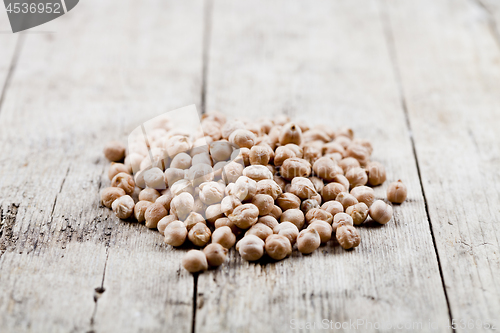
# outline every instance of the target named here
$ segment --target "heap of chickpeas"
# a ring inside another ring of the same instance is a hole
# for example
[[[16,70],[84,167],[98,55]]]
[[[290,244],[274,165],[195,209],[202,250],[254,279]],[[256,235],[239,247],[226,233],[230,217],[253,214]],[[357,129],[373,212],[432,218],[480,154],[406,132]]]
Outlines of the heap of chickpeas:
[[[256,121],[228,120],[222,113],[212,112],[203,115],[200,129],[194,133],[183,133],[163,118],[148,129],[147,138],[129,141],[128,149],[117,141],[108,143],[104,149],[105,156],[112,162],[108,174],[112,186],[101,191],[101,204],[113,210],[117,217],[134,222],[145,223],[146,227],[158,230],[164,237],[166,243],[174,247],[189,245],[195,249],[188,251],[181,263],[190,272],[195,273],[224,264],[229,249],[235,245],[242,258],[249,261],[256,261],[266,255],[275,260],[282,260],[291,254],[294,248],[304,254],[310,254],[331,239],[333,234],[343,249],[351,249],[360,245],[360,235],[355,227],[365,222],[369,215],[376,223],[385,224],[392,219],[393,207],[382,200],[376,200],[373,188],[386,182],[386,170],[379,162],[371,161],[372,145],[366,140],[355,138],[352,129],[333,130],[328,124],[309,127],[303,123],[292,122],[284,115]],[[387,201],[401,204],[407,197],[407,187],[399,180],[387,188]]]

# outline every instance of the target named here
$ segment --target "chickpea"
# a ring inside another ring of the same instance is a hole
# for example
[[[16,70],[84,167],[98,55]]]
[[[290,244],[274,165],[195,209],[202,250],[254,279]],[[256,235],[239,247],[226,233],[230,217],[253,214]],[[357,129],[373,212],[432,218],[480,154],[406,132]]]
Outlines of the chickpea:
[[[290,241],[287,237],[281,235],[275,234],[271,234],[265,240],[265,248],[266,252],[272,259],[277,260],[281,260],[283,259],[292,253],[292,247]]]
[[[349,225],[341,225],[343,226],[339,226],[336,233],[336,237],[340,245],[345,249],[350,249],[356,247],[360,244],[360,236],[358,232],[353,226]]]
[[[179,221],[171,221],[164,230],[165,239],[164,237],[165,243],[166,243],[172,246],[177,247],[183,245],[186,239],[188,232],[183,222]]]
[[[166,228],[171,222],[176,221],[177,221],[177,217],[174,215],[167,215],[158,222],[157,227],[157,228],[161,235],[164,235],[164,232]],[[150,202],[149,204],[151,204]],[[137,205],[136,206],[137,208]]]
[[[321,207],[321,209],[326,211],[333,215],[334,216],[338,213],[340,213],[344,212],[344,209],[341,203],[337,201],[326,201]]]
[[[134,211],[134,216],[138,222],[142,222],[141,223],[145,221],[145,213],[146,211],[153,203],[149,201],[139,201],[135,204]]]
[[[244,129],[238,129],[231,133],[229,137],[229,142],[239,148],[246,148],[250,149],[251,147],[255,145],[256,137],[254,133],[248,130]]]
[[[222,138],[222,133],[220,127],[219,129],[220,124],[214,121],[206,120],[208,121],[202,121],[201,125],[203,129],[204,134],[209,137],[214,141],[219,140]]]
[[[286,160],[282,164],[280,171],[282,177],[288,180],[291,180],[296,177],[308,177],[311,172],[311,167],[309,162],[303,159],[299,158],[290,158]]]
[[[353,143],[349,144],[349,145],[346,150],[346,157],[352,157],[356,159],[357,159],[361,166],[366,165],[368,162],[370,157],[370,153],[368,149],[361,145],[353,142]]]
[[[200,184],[199,189],[200,189],[199,198],[204,204],[209,205],[221,202],[224,197],[225,186],[217,182],[208,182]]]
[[[261,165],[253,165],[246,167],[243,171],[243,175],[257,182],[266,179],[273,179],[273,175],[271,171],[265,166]]]
[[[389,185],[387,189],[387,199],[393,203],[395,203],[400,204],[406,200],[407,196],[407,188],[405,184],[403,184],[401,180],[396,181],[398,182],[394,182]]]
[[[171,137],[167,140],[166,147],[166,151],[168,155],[168,156],[173,157],[180,153],[188,151],[191,149],[191,145],[189,141],[188,142],[188,138],[182,135],[175,135]]]
[[[202,251],[198,250],[191,250],[183,257],[182,262],[183,267],[191,273],[195,273],[207,270],[208,268],[208,264],[206,256]]]
[[[340,193],[342,192],[346,192],[347,190],[342,184],[338,183],[330,183],[325,186],[324,187],[321,193],[324,201],[325,200],[326,201],[335,200]]]
[[[368,176],[368,182],[371,186],[375,186],[380,185],[384,183],[386,179],[386,172],[385,167],[381,164],[377,162],[371,162],[367,165],[366,170],[366,172]]]
[[[108,173],[108,177],[111,181],[118,173],[122,172],[126,173],[130,173],[129,168],[123,164],[122,163],[118,163],[112,162],[110,167],[109,168]]]
[[[277,219],[270,215],[266,215],[266,216],[259,217],[259,218],[256,224],[261,223],[268,226],[269,227],[274,230],[275,227],[279,224],[277,220]]]
[[[358,144],[366,148],[371,156],[372,152],[373,154],[373,149],[372,145],[369,141],[364,139],[360,139],[358,138],[353,140],[353,143]]]
[[[206,256],[208,264],[213,267],[217,267],[223,264],[226,259],[228,251],[226,248],[221,245],[217,243],[211,243],[204,248],[203,252]]]
[[[322,151],[325,155],[327,154],[338,153],[342,155],[343,157],[345,154],[345,148],[339,143],[335,141],[333,141],[323,145]]]
[[[194,206],[194,198],[190,193],[184,192],[173,198],[170,205],[172,213],[178,216],[180,220],[184,220],[193,210]]]
[[[184,221],[184,223],[188,231],[189,231],[193,228],[192,227],[199,223],[202,223],[206,225],[205,218],[200,214],[195,212],[191,212],[188,216]]]
[[[222,200],[221,204],[221,208],[225,215],[227,216],[232,213],[234,209],[242,204],[240,200],[239,200],[235,197],[231,195],[227,196],[225,196]]]
[[[280,132],[279,141],[281,145],[285,145],[291,143],[299,145],[302,143],[302,131],[300,127],[294,123],[288,123],[283,126]]]
[[[240,163],[235,161],[232,161],[224,166],[223,170],[223,174],[222,177],[226,183],[226,184],[234,182],[236,182],[239,177],[243,175],[244,166]]]
[[[264,247],[265,243],[262,239],[254,235],[249,235],[242,238],[236,245],[236,249],[240,254],[243,259],[249,261],[254,261],[259,259],[263,256],[264,252]]]
[[[260,223],[255,223],[251,228],[246,231],[245,236],[252,235],[254,235],[260,238],[265,241],[266,239],[269,235],[273,234],[273,230],[268,226],[264,224]]]
[[[267,215],[270,213],[274,206],[274,201],[272,197],[268,195],[264,194],[258,194],[253,197],[252,202],[258,209],[259,211],[259,216],[262,216]]]
[[[347,158],[343,158],[338,164],[343,170],[344,174],[346,174],[349,170],[353,168],[360,167],[360,164],[358,160],[352,157],[345,157]]]
[[[188,169],[191,165],[192,157],[186,153],[178,153],[172,160],[170,164],[171,169],[172,168],[183,169]]]
[[[195,246],[199,246],[200,247],[204,246],[210,241],[211,237],[211,233],[210,229],[206,226],[205,222],[201,223],[197,223],[189,230],[188,234],[188,238]]]
[[[259,145],[251,147],[249,155],[250,164],[255,165],[266,165],[270,162],[272,154],[272,149],[266,146],[260,146]]]
[[[134,191],[135,187],[135,183],[133,178],[130,174],[122,172],[120,172],[112,179],[111,184],[112,187],[116,187],[120,188],[125,191],[125,193],[129,195]]]
[[[303,157],[306,160],[311,164],[314,164],[318,159],[322,157],[322,151],[321,147],[316,146],[312,143],[311,143],[304,147],[303,152],[304,152]]]
[[[300,210],[301,209],[306,215],[311,209],[315,208],[319,208],[320,206],[320,205],[316,199],[305,199],[301,204]]]
[[[302,159],[303,157],[303,150],[299,145],[291,143],[287,144],[284,146],[292,150],[296,156],[298,158]]]
[[[147,187],[153,188],[159,190],[161,190],[166,189],[166,185],[164,172],[159,168],[155,167],[152,168],[144,172],[144,180]]]
[[[329,223],[330,224],[332,223],[333,217],[330,213],[326,211],[319,208],[314,208],[310,210],[309,210],[306,215],[305,217],[308,224],[310,224],[315,221],[318,220],[324,221]]]
[[[164,173],[165,179],[167,183],[170,187],[175,183],[180,180],[183,180],[185,177],[185,171],[182,169],[171,168],[173,167],[167,169]]]
[[[144,214],[146,227],[152,229],[156,228],[159,221],[164,217],[168,215],[168,211],[164,208],[164,206],[160,204],[154,203],[147,208]]]
[[[282,210],[279,206],[275,205],[274,206],[270,214],[269,215],[277,219],[279,219],[280,218],[282,214]]]
[[[244,204],[235,208],[231,214],[228,217],[236,226],[242,229],[247,229],[256,223],[258,219],[259,211],[255,205],[251,204]]]
[[[256,194],[265,194],[270,196],[275,200],[282,194],[282,190],[280,186],[276,183],[276,181],[269,179],[264,179],[259,181],[258,181],[256,185]]]
[[[121,188],[115,187],[110,187],[102,190],[100,196],[101,194],[101,201],[104,206],[108,208],[111,208],[113,202],[120,197],[126,195],[125,191]]]
[[[328,182],[331,182],[337,174],[343,174],[343,171],[334,161],[327,157],[321,157],[314,162],[313,169],[314,173],[319,177]]]
[[[343,175],[336,175],[334,178],[333,182],[339,183],[343,185],[345,187],[346,191],[348,191],[350,187],[350,184],[347,178]]]
[[[312,182],[315,189],[317,193],[321,193],[321,192],[325,185],[324,184],[323,180],[318,177],[312,176],[314,177],[309,177],[309,180]]]
[[[233,151],[233,147],[231,145],[228,141],[215,141],[210,144],[210,153],[212,157],[215,161],[225,161],[229,160]]]
[[[353,225],[353,220],[351,216],[346,213],[339,213],[334,216],[332,226],[333,231],[335,232],[339,226],[344,225]]]
[[[299,251],[304,254],[309,254],[315,251],[319,247],[321,243],[321,239],[319,234],[317,230],[313,228],[309,229],[305,229],[300,232],[297,238],[297,246]]]
[[[114,141],[110,141],[112,142],[107,143],[104,148],[104,154],[107,159],[113,162],[117,162],[123,160],[125,155],[126,147],[122,144],[120,142]]]
[[[189,170],[187,179],[191,181],[193,186],[197,186],[204,182],[208,182],[213,180],[214,178],[213,168],[210,165],[202,163],[200,164],[193,165]],[[201,154],[199,154],[195,156],[199,156]]]
[[[327,222],[320,220],[315,220],[309,225],[307,229],[315,229],[318,233],[320,237],[321,243],[326,243],[331,239],[333,230],[331,224]]]
[[[229,226],[222,226],[220,227],[215,229],[215,230],[212,235],[212,241],[213,243],[217,243],[228,249],[229,249],[234,246],[234,245],[236,241],[236,237]]]
[[[241,121],[237,120],[232,120],[228,121],[222,126],[221,131],[222,136],[224,139],[228,139],[233,132],[239,129],[244,129],[246,128],[245,124]]]
[[[303,138],[305,142],[314,141],[330,142],[331,138],[323,129],[317,127],[312,129],[311,129],[303,133]]]
[[[368,181],[368,177],[365,171],[365,170],[360,167],[356,167],[351,169],[347,172],[345,176],[348,180],[351,188],[354,188],[358,186],[364,186],[367,182]]]
[[[339,202],[343,205],[344,209],[347,209],[347,207],[354,205],[358,203],[358,200],[352,195],[346,192],[342,192],[338,194],[335,200]]]
[[[139,194],[139,200],[142,201],[149,201],[153,203],[160,197],[160,193],[156,190],[152,188],[147,188],[142,190],[141,190]]]
[[[369,214],[372,219],[377,222],[381,224],[385,224],[391,220],[393,213],[393,209],[392,207],[381,200],[376,200],[371,206],[369,210]]]
[[[236,182],[232,191],[232,194],[241,201],[246,201],[251,199],[256,193],[257,187],[257,183],[256,181],[245,176],[241,176]]]
[[[292,193],[282,193],[276,200],[277,205],[284,211],[291,209],[296,209],[300,208],[301,202],[300,198],[294,194]]]
[[[142,161],[144,157],[143,155],[136,153],[131,153],[126,156],[124,163],[127,168],[127,172],[131,174],[134,174],[140,171],[140,164]]]
[[[284,146],[281,146],[276,148],[274,159],[274,165],[277,166],[281,166],[285,160],[296,157],[294,151],[289,148]]]
[[[221,208],[221,204],[214,204],[216,205],[211,205],[206,208],[205,215],[207,221],[213,224],[214,224],[217,219],[224,217],[224,215]]]
[[[279,224],[273,229],[274,234],[282,235],[283,236],[287,237],[292,245],[295,244],[297,238],[299,233],[299,230],[296,225],[290,222],[283,222]]]
[[[235,149],[233,152],[231,156],[231,160],[238,161],[239,164],[241,160],[242,161],[244,166],[248,166],[250,165],[249,154],[250,150],[249,148],[241,147],[243,148]]]
[[[305,220],[304,213],[299,209],[289,209],[285,211],[284,211],[280,218],[281,223],[286,222],[290,222],[296,225],[299,230],[304,226]]]
[[[174,197],[170,189],[167,189],[161,192],[162,195],[156,199],[155,203],[156,203],[160,204],[164,206],[166,210],[170,211],[170,205],[173,198]]]
[[[134,210],[135,204],[133,198],[128,195],[123,195],[118,198],[112,202],[112,209],[116,216],[121,219],[125,219],[129,218],[132,214]]]
[[[375,194],[373,189],[369,187],[365,186],[360,186],[353,188],[350,193],[352,195],[361,203],[361,202],[365,203],[369,208],[372,205],[375,200]]]
[[[301,177],[294,177],[291,182],[290,193],[294,194],[300,198],[301,199],[307,199],[317,194],[316,190],[314,186],[311,181],[307,178]]]
[[[366,219],[368,215],[369,208],[365,203],[361,202],[359,203],[349,207],[346,209],[346,213],[348,214],[352,217],[354,225],[359,225],[363,223]]]
[[[200,152],[192,157],[192,160],[191,165],[194,166],[201,164],[203,164],[207,165],[211,167],[213,164],[213,162],[209,152]]]

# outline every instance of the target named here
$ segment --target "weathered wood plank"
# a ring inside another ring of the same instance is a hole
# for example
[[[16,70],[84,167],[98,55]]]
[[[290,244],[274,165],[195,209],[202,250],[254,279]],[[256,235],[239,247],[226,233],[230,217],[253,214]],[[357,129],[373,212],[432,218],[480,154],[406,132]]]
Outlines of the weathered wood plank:
[[[0,106],[1,104],[2,92],[4,91],[4,87],[13,63],[14,56],[18,39],[19,36],[11,33],[10,26],[6,13],[4,14],[0,15],[0,45],[2,46],[2,50],[0,53]]]
[[[465,329],[459,323],[457,331],[483,331],[476,326],[480,322],[499,325],[500,301],[500,232],[498,226],[500,221],[499,200],[500,136],[498,130],[500,123],[500,48],[488,14],[477,1],[443,1],[405,2],[389,1],[388,11],[391,23],[404,94],[413,131],[423,184],[449,299],[452,317],[457,320],[475,321],[474,325]]]
[[[241,332],[287,332],[310,323],[320,324],[323,319],[344,322],[364,320],[357,330],[368,332],[377,330],[366,323],[422,324],[425,331],[429,322],[439,326],[439,332],[448,331],[448,310],[426,213],[409,134],[384,34],[378,2],[350,1],[329,2],[273,1],[215,1],[208,69],[207,108],[254,118],[285,112],[299,119],[306,119],[311,123],[328,123],[335,127],[351,126],[359,136],[371,140],[375,146],[374,158],[387,166],[389,182],[401,178],[409,187],[409,199],[405,204],[395,207],[395,219],[385,226],[376,228],[359,227],[363,243],[354,251],[345,251],[331,243],[310,256],[296,255],[279,263],[255,264],[242,261],[237,254],[232,253],[229,263],[220,269],[201,274],[198,281],[196,332],[236,331]],[[385,197],[385,185],[375,191],[380,198]],[[337,331],[355,331],[351,326]]]
[[[99,189],[108,185],[106,170],[108,163],[101,154],[104,143],[112,139],[126,139],[127,133],[142,122],[160,113],[193,103],[201,104],[203,2],[199,1],[155,1],[144,3],[129,1],[114,3],[90,0],[81,2],[71,13],[43,26],[43,31],[55,31],[49,34],[28,34],[0,114],[0,143],[3,152],[0,167],[0,199],[2,210],[2,223],[7,226],[2,235],[2,255],[0,259],[0,325],[4,331],[66,332],[87,330],[133,332],[141,330],[186,332],[191,330],[193,285],[192,277],[180,269],[181,251],[173,251],[162,246],[160,235],[141,226],[119,221],[109,210],[99,207]],[[96,304],[94,300],[94,287],[106,288]]]

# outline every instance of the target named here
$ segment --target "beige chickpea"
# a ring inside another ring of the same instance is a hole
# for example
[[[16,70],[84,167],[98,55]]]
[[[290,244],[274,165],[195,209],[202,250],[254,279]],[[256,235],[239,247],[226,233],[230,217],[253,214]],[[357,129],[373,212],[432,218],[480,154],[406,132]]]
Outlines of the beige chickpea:
[[[258,219],[259,211],[255,205],[251,204],[244,204],[235,208],[231,214],[228,217],[236,226],[242,229],[247,229],[256,223]]]
[[[205,211],[205,217],[208,222],[212,224],[214,224],[217,219],[224,217],[224,215],[221,208],[221,204],[215,204],[207,207]]]
[[[198,250],[189,250],[182,260],[182,264],[185,269],[191,273],[195,273],[204,271],[208,269],[208,264],[206,256],[202,251]]]
[[[314,177],[309,177],[309,180],[312,182],[315,189],[317,193],[321,193],[321,192],[325,185],[323,181],[323,180],[318,177],[312,176]]]
[[[254,261],[259,259],[263,256],[265,243],[262,239],[254,235],[249,235],[242,238],[236,245],[236,249],[240,254],[243,259],[249,261]]]
[[[194,200],[193,196],[189,193],[183,192],[173,198],[170,205],[172,213],[178,216],[180,220],[184,220],[193,210],[194,206]]]
[[[297,247],[300,252],[304,254],[309,254],[315,251],[321,244],[321,239],[319,234],[317,230],[313,228],[309,229],[305,229],[300,232],[297,238]]]
[[[322,157],[322,151],[321,147],[316,147],[313,143],[309,144],[303,148],[303,158],[309,162],[312,165],[320,158]]]
[[[333,141],[339,144],[345,149],[352,143],[352,139],[348,137],[339,135],[337,135]]]
[[[204,246],[210,241],[211,237],[211,232],[209,228],[207,227],[205,223],[197,223],[189,230],[188,234],[188,238],[195,246],[199,246],[200,247]]]
[[[227,184],[236,182],[239,177],[243,175],[243,172],[244,168],[243,164],[236,161],[232,161],[224,166],[223,169],[223,173],[222,177],[226,183]]]
[[[398,182],[394,182],[389,185],[387,189],[387,199],[393,203],[395,203],[400,204],[406,200],[407,196],[407,188],[405,184],[403,184],[401,180],[396,181]]]
[[[363,186],[367,183],[368,179],[366,172],[363,168],[359,167],[355,167],[353,168],[352,168],[347,172],[345,176],[348,180],[350,185],[350,188],[354,188],[358,186]]]
[[[342,184],[338,183],[330,183],[326,185],[325,185],[321,193],[322,195],[323,200],[326,201],[335,200],[340,193],[342,192],[346,192],[347,190]]]
[[[112,179],[111,184],[112,187],[116,187],[120,188],[124,190],[126,194],[130,194],[134,191],[135,187],[135,183],[133,178],[130,174],[122,172],[120,172]]]
[[[166,210],[170,211],[170,205],[172,200],[174,196],[169,188],[161,192],[162,195],[156,199],[155,203],[158,203],[164,206]]]
[[[359,225],[363,223],[366,219],[368,215],[369,208],[365,203],[361,202],[359,203],[349,207],[346,209],[346,213],[352,217],[354,225]]]
[[[234,245],[236,241],[236,237],[229,226],[222,226],[216,229],[215,229],[212,235],[212,241],[213,243],[217,243],[228,249],[229,249],[234,246]]]
[[[282,193],[276,200],[276,204],[284,211],[291,209],[296,209],[300,208],[301,202],[300,198],[294,194],[290,193],[286,192],[288,193]]]
[[[167,215],[158,222],[157,227],[157,228],[161,235],[164,235],[164,232],[166,228],[171,222],[176,221],[177,221],[177,217],[174,215]],[[137,208],[137,203],[136,206]]]
[[[233,196],[232,195],[228,195],[223,198],[221,202],[221,208],[224,214],[227,216],[232,213],[234,209],[242,204],[240,200]]]
[[[197,164],[192,166],[189,170],[188,172],[187,179],[191,182],[193,186],[197,186],[201,184],[202,183],[212,181],[214,178],[213,168],[210,165],[202,163],[201,164]],[[196,155],[197,156],[201,154]]]
[[[350,169],[360,167],[360,164],[358,160],[353,157],[345,157],[347,158],[343,158],[338,164],[343,170],[345,175]]]
[[[104,152],[105,157],[109,160],[113,162],[117,162],[123,160],[125,156],[126,147],[121,143],[116,141],[111,141],[105,145],[103,152]]]
[[[366,170],[368,177],[368,183],[372,186],[376,186],[380,185],[384,183],[386,179],[386,171],[384,166],[378,162],[371,162],[367,165]]]
[[[140,164],[142,161],[144,157],[143,155],[136,153],[129,153],[125,158],[124,163],[128,170],[126,171],[129,173],[134,174],[140,171]]]
[[[156,228],[159,221],[164,217],[168,215],[168,211],[164,208],[164,206],[160,204],[154,203],[147,208],[144,214],[146,227],[152,229]]]
[[[270,214],[269,215],[277,219],[279,219],[280,218],[282,214],[282,210],[279,206],[275,205],[274,206]]]
[[[286,159],[292,158],[296,157],[294,151],[287,147],[283,146],[280,146],[276,148],[274,159],[274,165],[277,166],[281,166]]]
[[[309,130],[303,133],[303,139],[305,142],[316,141],[328,142],[332,139],[331,138],[323,129],[316,127],[314,128]]]
[[[171,137],[170,137],[167,142],[165,146],[168,156],[173,157],[180,153],[189,151],[191,149],[191,145],[187,137],[186,137],[182,135],[175,135]]]
[[[266,166],[260,165],[252,165],[245,168],[244,168],[243,172],[243,176],[245,176],[257,182],[261,180],[268,179],[273,179],[273,174]]]
[[[283,259],[292,253],[292,248],[290,240],[286,237],[282,235],[275,234],[271,234],[265,240],[265,251],[272,259],[277,260],[281,260]]]
[[[353,143],[358,144],[366,148],[371,156],[372,152],[373,154],[373,147],[371,143],[368,140],[364,139],[360,139],[358,138],[353,140]]]
[[[184,179],[186,174],[184,170],[182,169],[171,168],[167,168],[164,173],[165,179],[167,183],[170,187],[175,183],[180,180]]]
[[[328,201],[323,204],[320,208],[328,212],[334,216],[338,213],[340,213],[344,212],[344,209],[341,203],[337,201],[331,200],[333,201]]]
[[[377,222],[381,224],[385,224],[390,221],[393,215],[393,209],[392,207],[381,200],[376,200],[371,206],[369,209],[369,214],[372,219]]]
[[[186,153],[178,153],[172,160],[170,164],[171,169],[172,168],[183,169],[189,169],[192,160],[191,156]]]
[[[149,201],[153,203],[160,197],[160,193],[156,190],[152,188],[147,188],[142,190],[141,190],[139,194],[139,200],[142,201]]]
[[[233,147],[232,146],[229,142],[224,140],[225,141],[216,141],[211,143],[210,146],[210,152],[211,156],[214,161],[225,161],[229,160],[233,151]]]
[[[272,149],[266,146],[265,146],[255,145],[257,146],[253,146],[250,150],[249,156],[250,164],[255,165],[266,165],[270,162],[272,154]]]
[[[252,204],[253,204],[258,208],[259,212],[259,216],[262,216],[267,215],[270,213],[274,206],[274,202],[273,198],[269,195],[265,194],[256,194],[252,199]]]
[[[322,148],[322,153],[325,155],[334,153],[338,153],[342,156],[346,155],[345,154],[345,148],[339,143],[335,141],[331,141],[333,142],[325,143]]]
[[[145,221],[145,213],[146,211],[153,203],[149,201],[139,201],[135,204],[134,211],[134,216],[138,222],[142,222],[141,223]]]
[[[191,212],[184,221],[184,223],[188,231],[190,231],[196,224],[201,223],[205,224],[206,226],[205,218],[200,214],[195,212]]]
[[[304,226],[305,221],[305,217],[303,212],[299,209],[289,209],[285,211],[284,211],[281,216],[280,218],[280,222],[290,222],[296,225],[299,230]]]
[[[130,171],[129,169],[125,164],[112,162],[108,170],[108,177],[111,181],[118,173],[122,172],[125,173],[130,173]]]
[[[326,243],[331,239],[333,230],[331,224],[327,222],[320,220],[315,220],[306,228],[311,229],[315,229],[318,233],[320,237],[321,243]]]
[[[345,213],[339,213],[334,216],[332,226],[333,231],[336,231],[339,226],[344,225],[354,225],[352,217],[349,214]]]
[[[209,137],[214,141],[219,140],[222,138],[222,133],[220,128],[220,124],[214,121],[206,120],[207,121],[203,120],[201,124],[204,134]]]
[[[230,162],[222,161],[216,163],[213,168],[214,172],[214,180],[218,180],[216,181],[222,180],[223,183],[225,183],[225,181],[223,178],[223,173],[224,167]]]
[[[200,192],[199,197],[204,204],[209,205],[221,202],[225,195],[224,190],[225,190],[225,186],[217,182],[206,182],[199,185]]]
[[[303,201],[302,202],[300,208],[304,213],[305,214],[307,214],[311,209],[320,207],[320,205],[316,199],[307,199]]]
[[[287,180],[291,180],[296,177],[308,177],[311,173],[311,166],[309,162],[303,159],[299,158],[290,158],[285,160],[282,165],[280,169],[281,176]]]
[[[313,169],[314,173],[319,177],[328,182],[332,182],[336,174],[343,174],[343,171],[334,161],[327,157],[321,157],[314,162]]]
[[[237,227],[230,219],[226,217],[222,217],[215,220],[214,224],[215,229],[217,229],[224,226],[228,226],[231,230],[232,232],[235,236],[239,236],[243,231],[243,230]]]
[[[358,200],[352,195],[347,192],[342,192],[338,194],[335,200],[339,202],[343,205],[344,209],[347,209],[347,207],[354,205],[358,203]]]
[[[192,157],[191,165],[194,166],[201,164],[206,164],[204,165],[212,166],[213,164],[213,162],[209,152],[200,152]]]
[[[164,172],[159,168],[155,167],[152,167],[151,169],[144,171],[144,181],[147,187],[153,188],[159,190],[167,189],[166,188],[166,184]]]
[[[259,181],[258,181],[256,185],[256,195],[261,194],[265,194],[270,196],[275,200],[282,194],[282,190],[281,188],[275,180],[268,179],[264,179]]]
[[[129,218],[132,214],[134,210],[135,204],[133,198],[128,195],[124,195],[120,197],[113,201],[112,205],[112,209],[116,216],[121,219],[125,219]]]
[[[269,227],[274,230],[275,227],[279,224],[277,220],[277,219],[270,215],[265,215],[267,216],[260,216],[256,224],[261,223],[268,226]]]
[[[244,123],[242,121],[238,120],[232,120],[228,121],[222,126],[221,131],[222,136],[224,139],[228,139],[233,132],[239,129],[245,129],[246,127]]]
[[[345,187],[346,191],[348,191],[350,187],[350,184],[347,178],[343,175],[336,175],[334,178],[333,182],[339,183],[343,185]]]
[[[170,245],[176,247],[183,245],[186,239],[188,232],[183,222],[179,221],[171,221],[164,230],[165,242]]]
[[[369,208],[372,205],[375,200],[375,194],[373,189],[369,187],[365,186],[360,186],[353,188],[350,193],[352,195],[361,203],[361,202],[365,203]]]
[[[272,234],[273,234],[273,230],[268,226],[264,224],[260,223],[256,223],[249,229],[245,232],[245,236],[252,235],[254,235],[260,238],[265,241],[268,236]]]
[[[205,121],[206,120],[214,121],[218,123],[220,127],[226,123],[227,119],[226,115],[221,112],[216,110],[212,110],[207,112],[202,115],[202,119]]]
[[[296,144],[290,143],[284,146],[292,150],[296,156],[298,158],[302,159],[303,157],[303,151],[302,147]]]
[[[274,234],[278,234],[287,237],[292,245],[295,244],[297,238],[299,234],[299,230],[296,225],[290,222],[283,222],[279,224],[273,229]]]
[[[226,248],[221,245],[217,243],[212,243],[208,245],[203,249],[203,252],[206,256],[208,264],[213,267],[217,267],[223,264],[226,259],[228,251]]]
[[[110,187],[108,188],[102,189],[100,195],[101,197],[101,201],[104,206],[108,208],[111,208],[113,202],[120,197],[126,195],[125,191],[121,188],[117,187]]]
[[[310,224],[315,221],[318,220],[324,221],[329,223],[330,224],[332,223],[333,217],[330,213],[326,211],[319,208],[314,208],[310,210],[309,210],[306,215],[305,217],[308,224]]]
[[[234,187],[231,193],[237,198],[241,201],[245,201],[250,200],[256,194],[257,186],[257,182],[254,180],[250,178],[245,176],[241,176],[234,184]]]
[[[239,148],[247,148],[249,149],[255,145],[256,137],[256,135],[252,132],[248,130],[244,129],[238,129],[231,133],[229,137],[229,142]]]
[[[349,145],[346,150],[346,157],[352,157],[356,159],[357,159],[361,166],[363,166],[367,164],[369,160],[370,156],[370,154],[369,150],[365,147],[359,144],[353,142],[353,143],[349,144]]]
[[[293,123],[287,123],[282,127],[280,132],[279,141],[281,145],[285,145],[291,143],[299,145],[302,143],[302,131],[301,129],[297,124]]]
[[[342,247],[342,248],[346,249],[350,249],[359,246],[360,242],[360,237],[359,233],[353,226],[349,225],[341,225],[343,226],[339,226],[336,232],[336,236],[337,240]]]
[[[296,195],[297,196],[301,199],[307,199],[317,194],[316,190],[314,186],[311,181],[307,178],[301,177],[294,177],[291,182],[291,186],[289,192]]]
[[[241,147],[243,148],[235,149],[231,155],[231,160],[238,161],[238,163],[243,162],[244,167],[245,166],[249,166],[250,165],[249,154],[250,150],[249,148]]]

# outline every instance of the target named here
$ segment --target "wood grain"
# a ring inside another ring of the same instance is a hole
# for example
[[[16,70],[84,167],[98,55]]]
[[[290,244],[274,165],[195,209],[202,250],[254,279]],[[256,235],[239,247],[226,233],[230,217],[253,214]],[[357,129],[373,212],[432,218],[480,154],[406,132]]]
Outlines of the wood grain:
[[[500,215],[498,208],[499,197],[500,137],[498,130],[500,123],[499,113],[500,105],[500,49],[495,32],[491,28],[491,17],[480,3],[472,1],[423,1],[417,6],[409,2],[388,1],[388,7],[403,90],[414,135],[422,179],[451,308],[451,314],[454,319],[499,325],[500,301],[500,233],[499,229]],[[456,331],[483,331],[476,326],[463,329],[460,325]]]
[[[0,325],[2,331],[17,332],[119,331],[125,332],[171,330],[177,332],[191,331],[193,288],[193,277],[180,269],[181,251],[166,249],[159,234],[140,226],[118,220],[109,210],[99,207],[99,189],[109,184],[102,148],[107,141],[114,139],[126,140],[127,133],[142,122],[160,113],[194,103],[201,104],[203,2],[199,1],[180,2],[170,1],[153,1],[146,4],[130,1],[115,3],[88,0],[81,2],[73,12],[43,26],[43,30],[55,33],[28,33],[0,113],[0,143],[3,151],[0,167],[0,197],[3,230],[0,264]],[[104,293],[96,293],[94,288],[105,288]]]
[[[395,74],[389,54],[378,2],[346,1],[304,3],[300,1],[215,1],[210,49],[208,55],[207,110],[217,109],[230,114],[244,114],[251,119],[283,112],[311,123],[327,123],[334,127],[351,126],[359,136],[371,140],[375,148],[374,159],[386,164],[389,181],[401,179],[409,186],[409,200],[400,206],[395,206],[394,220],[382,227],[359,227],[363,243],[355,251],[345,251],[332,242],[308,257],[297,254],[279,263],[246,263],[233,252],[227,266],[200,275],[197,288],[196,332],[236,331],[241,332],[287,332],[293,329],[307,332],[306,323],[321,325],[323,319],[344,322],[365,320],[358,330],[369,332],[376,331],[367,322],[383,324],[436,323],[439,332],[448,331],[448,310],[426,213],[415,161]],[[385,186],[376,189],[377,197],[385,197]],[[351,327],[338,331],[355,331]]]

